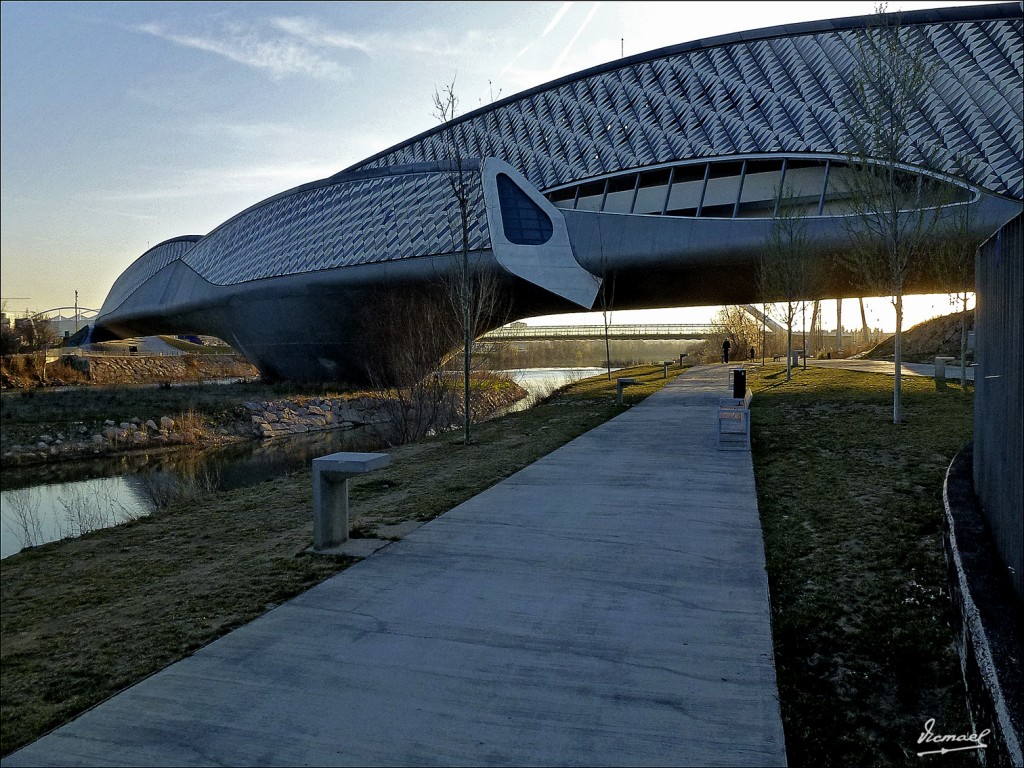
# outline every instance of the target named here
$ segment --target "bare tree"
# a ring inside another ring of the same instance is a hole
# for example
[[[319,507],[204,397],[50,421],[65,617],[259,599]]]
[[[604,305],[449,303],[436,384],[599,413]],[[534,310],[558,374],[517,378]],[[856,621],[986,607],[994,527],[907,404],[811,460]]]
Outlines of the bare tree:
[[[960,306],[960,380],[962,388],[966,386],[966,363],[968,303],[970,293],[974,283],[975,254],[980,243],[970,235],[972,207],[959,197],[959,188],[952,184],[947,187],[946,204],[950,206],[950,211],[940,229],[941,235],[933,255],[932,266],[938,279],[943,285],[954,286],[955,290],[951,292],[951,304]],[[961,159],[957,163],[961,171],[958,175],[963,176],[968,162]]]
[[[46,357],[49,349],[59,342],[59,334],[55,325],[48,317],[28,317],[26,322],[21,326],[21,339],[25,348],[35,354],[41,383],[46,384]]]
[[[795,195],[788,189],[784,189],[772,221],[772,225],[766,245],[762,251],[758,266],[758,283],[762,295],[780,298],[782,305],[782,320],[787,329],[786,348],[786,381],[791,380],[792,368],[792,343],[793,329],[799,308],[810,298],[816,275],[816,267],[811,251],[811,246],[804,222],[795,210],[784,203]]]
[[[736,360],[740,359],[739,350],[748,350],[757,344],[760,332],[757,321],[739,305],[726,305],[716,314],[716,322],[724,328],[723,333],[717,337],[708,341],[714,346],[707,354],[713,354],[716,349],[720,350],[722,341],[729,338],[731,347],[737,349]]]
[[[853,215],[847,217],[851,247],[845,260],[876,295],[891,295],[896,314],[893,423],[901,423],[903,296],[908,279],[927,262],[938,218],[937,194],[941,186],[920,173],[909,173],[905,161],[912,147],[910,135],[914,121],[920,119],[920,97],[930,82],[931,72],[923,45],[915,44],[901,27],[898,14],[887,14],[885,4],[877,8],[876,22],[861,36],[853,78],[853,106],[848,126],[850,133],[849,171],[839,184]],[[932,164],[926,156],[925,168]]]
[[[464,443],[471,443],[470,427],[473,420],[473,402],[471,390],[471,374],[474,369],[473,344],[476,337],[490,328],[504,323],[509,311],[509,302],[495,273],[474,262],[470,253],[470,229],[472,212],[483,210],[483,193],[479,167],[463,156],[453,123],[459,113],[454,79],[433,94],[434,115],[445,127],[439,134],[446,178],[457,210],[448,210],[450,230],[453,234],[453,254],[457,261],[453,269],[444,271],[441,276],[444,294],[460,319],[462,351]]]
[[[601,282],[598,297],[601,308],[603,322],[605,353],[605,364],[607,371],[607,378],[610,382],[612,376],[612,368],[610,352],[610,328],[615,299],[615,274],[611,273],[605,252],[603,235],[601,231],[601,221],[599,217],[597,222],[600,248],[600,276]]]
[[[463,274],[461,269],[453,270],[442,275],[439,282],[442,287],[442,293],[449,305],[452,316],[462,318],[461,341],[463,346],[467,337],[472,345],[476,338],[490,329],[507,321],[510,309],[510,301],[496,274],[488,270],[474,267],[471,260],[466,287],[463,286]],[[468,368],[471,375],[485,366],[486,358],[482,355],[470,355]],[[463,372],[467,369],[463,357]]]
[[[381,437],[393,445],[414,442],[430,432],[449,429],[455,417],[455,395],[449,378],[442,369],[443,360],[458,346],[459,321],[451,306],[437,290],[388,285],[379,289],[364,302],[359,336],[364,346],[364,356],[370,381],[379,392],[383,421],[375,427]]]
[[[462,261],[455,272],[457,279],[449,281],[451,296],[461,313],[463,352],[463,373],[464,443],[470,444],[471,402],[470,378],[473,336],[472,316],[474,300],[469,257],[469,218],[473,194],[478,185],[474,184],[466,168],[466,163],[455,136],[453,122],[457,116],[459,100],[455,92],[455,79],[433,93],[434,116],[446,127],[440,134],[443,155],[447,165],[446,177],[457,206],[458,221],[454,223],[459,235],[456,246]]]

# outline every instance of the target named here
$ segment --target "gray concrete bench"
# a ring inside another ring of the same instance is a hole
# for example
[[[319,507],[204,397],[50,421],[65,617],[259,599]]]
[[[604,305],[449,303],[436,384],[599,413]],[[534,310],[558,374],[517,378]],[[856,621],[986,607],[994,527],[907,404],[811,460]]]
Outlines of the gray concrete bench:
[[[718,413],[719,450],[736,449],[750,449],[750,417],[749,404],[752,397],[752,391],[748,388],[744,398],[720,398]]]
[[[952,363],[958,359],[954,357],[944,356],[938,356],[934,358],[934,377],[937,381],[944,382],[946,377],[946,367],[948,363]]]
[[[617,379],[617,405],[621,406],[623,403],[622,396],[624,387],[637,384],[638,383],[636,379],[631,377],[622,377]]]
[[[388,466],[391,462],[390,454],[341,452],[313,459],[312,463],[314,536],[314,550],[327,550],[337,547],[347,541],[349,529],[348,512],[348,480],[353,477]]]
[[[675,361],[662,361],[663,369],[663,378],[666,379],[668,378],[668,368],[673,365]],[[680,366],[681,368],[681,363]]]

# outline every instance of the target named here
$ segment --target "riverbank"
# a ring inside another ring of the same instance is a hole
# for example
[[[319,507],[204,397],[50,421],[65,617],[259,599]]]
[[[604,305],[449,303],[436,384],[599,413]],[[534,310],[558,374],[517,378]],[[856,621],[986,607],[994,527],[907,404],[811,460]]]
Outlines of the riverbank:
[[[386,393],[358,391],[337,392],[325,386],[272,385],[242,380],[228,384],[205,383],[182,387],[86,387],[57,391],[52,389],[6,392],[0,398],[0,457],[6,467],[20,467],[130,453],[158,451],[185,445],[203,449],[243,440],[367,426],[383,428],[396,412]],[[475,419],[483,421],[524,398],[527,392],[500,373],[473,375],[472,406]]]
[[[175,504],[138,521],[27,550],[3,560],[0,596],[0,753],[5,754],[121,689],[163,667],[350,565],[354,558],[313,556],[306,551],[312,541],[312,476],[306,470],[248,488],[214,494]],[[430,520],[621,411],[614,403],[615,381],[597,378],[576,383],[537,406],[474,426],[472,445],[464,445],[458,434],[444,434],[391,450],[391,467],[351,483],[353,525],[362,536],[394,537],[397,525]],[[664,384],[661,365],[623,371],[642,382],[626,390],[626,404],[637,402]]]

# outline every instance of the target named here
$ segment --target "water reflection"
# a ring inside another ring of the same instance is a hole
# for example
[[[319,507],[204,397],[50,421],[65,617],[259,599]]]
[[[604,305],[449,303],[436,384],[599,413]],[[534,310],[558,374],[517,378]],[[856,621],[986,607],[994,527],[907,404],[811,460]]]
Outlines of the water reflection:
[[[304,434],[259,442],[251,441],[203,451],[186,449],[160,453],[115,457],[100,461],[67,463],[39,468],[5,471],[0,496],[0,558],[14,554],[24,547],[77,535],[147,515],[166,502],[174,491],[230,490],[251,485],[284,474],[307,469],[315,457],[341,451],[368,451],[381,449],[381,439],[366,429],[354,429]]]
[[[296,435],[264,441],[248,441],[208,450],[185,449],[108,457],[92,461],[59,463],[38,467],[5,469],[0,478],[0,558],[14,554],[26,546],[41,544],[148,515],[176,494],[229,490],[248,486],[285,474],[308,469],[313,458],[340,451],[371,451],[383,449],[383,441],[371,430],[363,428]],[[530,395],[510,410],[524,410],[565,384],[605,372],[603,368],[534,368],[507,371]]]
[[[606,373],[607,369],[598,367],[588,367],[584,368],[536,368],[512,369],[501,372],[510,376],[522,387],[528,392],[528,396],[509,408],[506,412],[514,412],[524,410],[532,406],[552,393],[557,389],[573,382],[601,374]]]

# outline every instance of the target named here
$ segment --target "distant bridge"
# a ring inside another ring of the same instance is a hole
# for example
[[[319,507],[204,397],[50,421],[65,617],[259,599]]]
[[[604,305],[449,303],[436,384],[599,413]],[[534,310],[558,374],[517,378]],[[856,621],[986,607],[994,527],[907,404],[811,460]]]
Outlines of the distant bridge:
[[[604,338],[604,326],[588,325],[544,326],[529,326],[517,323],[493,330],[477,339],[483,342],[516,341],[591,340]],[[634,325],[611,325],[608,329],[609,339],[655,340],[686,339],[701,339],[718,334],[725,333],[725,326],[718,324],[681,324],[661,325],[638,324]]]
[[[57,322],[65,320],[75,320],[76,314],[71,314],[65,315],[64,311],[69,310],[73,313],[77,312],[77,316],[83,320],[91,320],[94,316],[98,314],[99,310],[83,307],[66,306],[62,307],[57,307],[30,314],[33,320],[49,320]],[[56,316],[52,315],[56,312]]]

